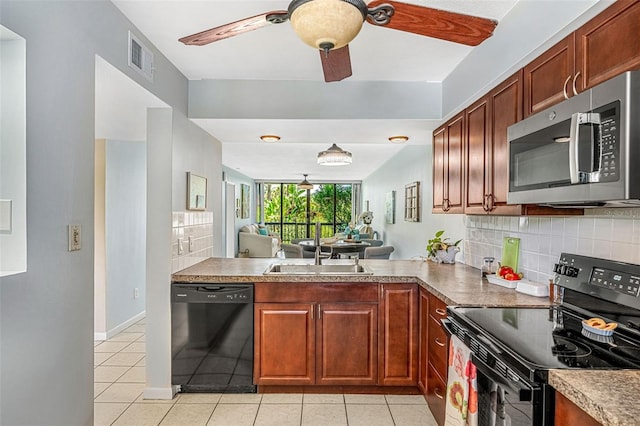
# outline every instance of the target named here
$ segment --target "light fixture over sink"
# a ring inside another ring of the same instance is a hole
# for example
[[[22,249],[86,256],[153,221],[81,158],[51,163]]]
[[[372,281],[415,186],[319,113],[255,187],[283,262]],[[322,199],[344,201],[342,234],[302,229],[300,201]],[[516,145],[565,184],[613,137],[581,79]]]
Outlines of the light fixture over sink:
[[[330,166],[337,166],[348,165],[352,163],[352,154],[349,152],[341,149],[335,143],[325,151],[318,153],[317,159],[317,163],[321,165]]]

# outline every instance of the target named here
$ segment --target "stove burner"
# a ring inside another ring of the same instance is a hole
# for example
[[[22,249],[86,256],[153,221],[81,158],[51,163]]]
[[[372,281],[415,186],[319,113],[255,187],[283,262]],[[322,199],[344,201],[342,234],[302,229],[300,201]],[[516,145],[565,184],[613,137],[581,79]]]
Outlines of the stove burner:
[[[554,336],[555,345],[551,347],[552,354],[560,357],[567,358],[576,358],[583,357],[587,356],[591,354],[591,350],[589,347],[582,343],[566,337]]]
[[[619,346],[608,349],[613,353],[628,359],[636,361],[640,361],[640,348],[632,346]]]

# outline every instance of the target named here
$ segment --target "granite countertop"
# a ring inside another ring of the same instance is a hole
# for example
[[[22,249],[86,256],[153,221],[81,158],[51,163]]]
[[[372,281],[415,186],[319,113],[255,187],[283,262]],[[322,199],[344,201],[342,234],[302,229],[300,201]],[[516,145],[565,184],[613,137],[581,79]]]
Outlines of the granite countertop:
[[[599,422],[605,425],[637,425],[640,417],[640,407],[637,403],[637,399],[640,394],[640,370],[551,370],[549,374],[549,381],[550,385]]]
[[[549,306],[549,300],[545,297],[534,297],[519,293],[514,290],[492,284],[480,279],[480,270],[459,263],[453,264],[440,264],[418,260],[359,260],[360,264],[367,266],[374,275],[343,276],[319,275],[287,275],[281,276],[263,275],[267,268],[273,263],[313,263],[313,259],[210,258],[202,262],[173,274],[173,282],[337,282],[374,282],[387,283],[416,282],[449,305],[484,306]],[[339,260],[335,263],[345,262]]]

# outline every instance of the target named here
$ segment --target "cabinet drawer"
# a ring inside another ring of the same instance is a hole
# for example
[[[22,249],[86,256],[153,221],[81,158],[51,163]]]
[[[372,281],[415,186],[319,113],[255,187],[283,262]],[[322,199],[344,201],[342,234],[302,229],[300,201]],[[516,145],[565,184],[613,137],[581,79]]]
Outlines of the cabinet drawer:
[[[254,290],[254,294],[255,302],[292,303],[320,303],[343,302],[355,303],[360,302],[368,302],[377,303],[379,298],[378,287],[377,283],[346,283],[334,282],[336,283],[324,282],[320,283],[310,282],[303,283],[299,282],[275,282],[273,283],[255,283]]]
[[[427,390],[426,399],[429,407],[438,425],[443,425],[445,421],[446,393],[446,389],[447,389],[445,381],[436,371],[434,367],[429,363],[427,375]]]
[[[432,317],[437,320],[444,319],[447,317],[446,308],[446,304],[438,298],[432,294],[429,294],[429,312]]]
[[[437,370],[442,375],[446,375],[447,368],[448,340],[446,332],[439,322],[438,322],[433,318],[429,318],[429,329],[428,333],[429,339],[428,347],[429,353],[429,361]]]

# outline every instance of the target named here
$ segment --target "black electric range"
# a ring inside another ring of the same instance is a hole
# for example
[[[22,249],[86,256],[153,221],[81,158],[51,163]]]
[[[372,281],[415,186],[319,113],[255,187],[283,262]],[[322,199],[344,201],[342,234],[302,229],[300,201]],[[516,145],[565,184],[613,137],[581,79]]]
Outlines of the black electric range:
[[[472,360],[479,369],[479,391],[489,393],[499,387],[504,392],[502,406],[490,415],[479,415],[481,425],[495,424],[496,418],[504,417],[503,422],[515,425],[553,425],[554,391],[548,386],[547,379],[549,369],[640,369],[640,265],[636,265],[564,253],[554,267],[558,304],[545,308],[511,308],[449,307],[445,326],[450,333],[459,337],[472,352]],[[597,317],[607,322],[614,322],[618,324],[609,337],[583,328],[583,320]],[[480,411],[496,410],[494,394],[492,407],[479,407]],[[484,400],[491,401],[490,396],[486,394]]]

